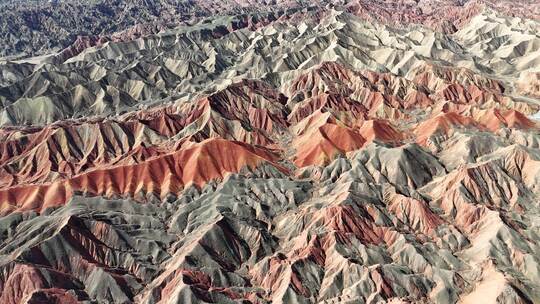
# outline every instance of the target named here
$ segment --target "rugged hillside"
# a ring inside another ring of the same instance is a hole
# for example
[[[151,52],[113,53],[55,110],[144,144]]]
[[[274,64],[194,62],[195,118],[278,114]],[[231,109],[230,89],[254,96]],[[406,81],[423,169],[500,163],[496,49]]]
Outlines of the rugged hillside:
[[[242,14],[265,11],[264,12],[280,13],[285,9],[301,7],[296,1],[243,1],[155,0],[150,1],[146,0],[119,1],[115,0],[86,0],[82,1],[66,0],[39,1],[33,0],[17,0],[7,1],[0,1],[0,38],[3,42],[3,47],[0,51],[0,56],[28,57],[30,55],[45,55],[53,51],[58,51],[72,44],[77,46],[97,43],[104,41],[131,38],[149,35],[182,24],[190,24],[204,17],[231,14]]]
[[[73,50],[110,41],[124,40],[151,35],[184,24],[193,24],[205,17],[240,14],[249,19],[250,14],[270,14],[277,18],[288,11],[311,9],[315,7],[336,7],[370,20],[377,20],[400,26],[412,23],[421,24],[446,32],[454,32],[475,15],[487,7],[498,10],[506,15],[537,19],[540,14],[540,7],[532,0],[511,1],[507,0],[422,0],[418,1],[368,0],[343,1],[339,0],[318,0],[314,1],[294,0],[229,0],[217,1],[195,0],[134,0],[128,1],[106,0],[85,0],[81,1],[67,0],[0,0],[0,40],[2,44],[0,56],[13,59],[46,54],[59,51],[71,45]],[[251,21],[257,22],[258,16]]]
[[[0,303],[540,303],[540,124],[535,118],[540,111],[538,76],[540,72],[540,24],[535,3],[424,1],[360,1],[344,3],[259,2],[227,2],[223,8],[212,2],[197,1],[184,4],[191,10],[201,7],[222,12],[222,16],[197,16],[182,24],[177,20],[158,30],[140,34],[108,33],[100,37],[80,38],[78,42],[48,56],[21,60],[3,60],[0,67]],[[84,5],[62,1],[40,5],[78,7]],[[149,21],[169,21],[158,12]],[[446,12],[439,19],[435,9]]]

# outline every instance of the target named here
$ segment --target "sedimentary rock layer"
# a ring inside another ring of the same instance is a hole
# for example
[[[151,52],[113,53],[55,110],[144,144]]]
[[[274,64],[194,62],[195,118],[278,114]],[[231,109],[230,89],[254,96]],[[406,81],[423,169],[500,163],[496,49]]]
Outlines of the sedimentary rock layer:
[[[538,75],[540,67],[539,7],[527,2],[485,1],[382,1],[324,2],[216,2],[196,1],[185,4],[190,23],[164,18],[169,9],[152,10],[153,5],[135,2],[154,12],[145,19],[119,19],[118,26],[149,21],[146,26],[164,26],[139,33],[99,27],[98,37],[82,38],[49,56],[0,61],[0,303],[505,303],[540,303],[540,189],[540,140]],[[60,1],[37,5],[36,19],[53,6],[92,12],[99,7]],[[27,4],[0,16],[15,16],[33,6]],[[219,16],[193,16],[190,12],[200,8],[203,15],[221,11]],[[37,48],[36,42],[18,44],[23,49]]]

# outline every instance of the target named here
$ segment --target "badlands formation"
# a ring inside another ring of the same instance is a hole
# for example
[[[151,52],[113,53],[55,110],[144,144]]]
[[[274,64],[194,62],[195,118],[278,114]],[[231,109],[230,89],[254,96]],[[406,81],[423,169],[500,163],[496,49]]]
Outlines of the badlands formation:
[[[175,6],[174,1],[134,1],[140,15],[120,15],[119,0],[79,7],[69,1],[33,2],[9,1],[1,5],[19,8],[0,13],[3,55],[51,53],[38,57],[6,57],[0,61],[0,304],[41,303],[540,303],[540,94],[540,8],[536,1],[356,1],[349,2],[257,1],[194,1]],[[49,9],[91,10],[93,18],[50,20]],[[55,38],[79,31],[79,25],[89,33],[65,44]],[[117,27],[106,27],[100,19],[118,17]],[[27,25],[18,37],[12,29],[19,21]]]

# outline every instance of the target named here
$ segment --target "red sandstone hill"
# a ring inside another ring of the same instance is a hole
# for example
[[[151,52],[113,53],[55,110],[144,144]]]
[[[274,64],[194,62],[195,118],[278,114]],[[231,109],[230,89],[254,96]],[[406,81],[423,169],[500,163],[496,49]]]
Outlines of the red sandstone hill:
[[[272,164],[278,159],[271,152],[239,142],[235,142],[219,139],[210,139],[201,143],[133,165],[112,166],[108,168],[93,170],[65,180],[61,179],[49,184],[10,187],[0,191],[0,198],[2,213],[11,212],[15,210],[32,210],[41,211],[48,207],[57,206],[65,203],[77,192],[85,193],[94,196],[104,196],[108,197],[129,195],[136,196],[141,193],[153,193],[160,197],[164,197],[170,193],[177,193],[186,186],[192,185],[201,186],[212,179],[221,178],[230,173],[235,173],[245,168],[253,169],[258,165],[264,163]]]

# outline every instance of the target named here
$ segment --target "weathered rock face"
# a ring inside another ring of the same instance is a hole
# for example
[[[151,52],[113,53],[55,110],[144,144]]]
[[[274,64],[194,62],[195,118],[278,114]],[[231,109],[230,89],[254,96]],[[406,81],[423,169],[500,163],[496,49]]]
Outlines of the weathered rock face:
[[[528,3],[441,1],[356,1],[344,4],[261,1],[229,2],[192,1],[179,11],[177,2],[139,2],[123,6],[139,5],[154,12],[142,20],[135,14],[118,21],[118,27],[149,21],[132,28],[99,28],[100,37],[79,38],[74,44],[45,58],[0,62],[0,303],[522,303],[540,303],[540,132],[537,76],[540,69],[538,6]],[[98,19],[108,6],[113,17],[123,2],[86,5],[60,1],[47,4],[26,4],[4,16],[19,16],[34,6],[37,20],[52,7],[88,12]],[[218,11],[225,16],[202,17],[189,14],[199,7],[202,15]],[[191,17],[190,24],[180,22],[175,16]],[[32,41],[19,47],[40,46]]]

